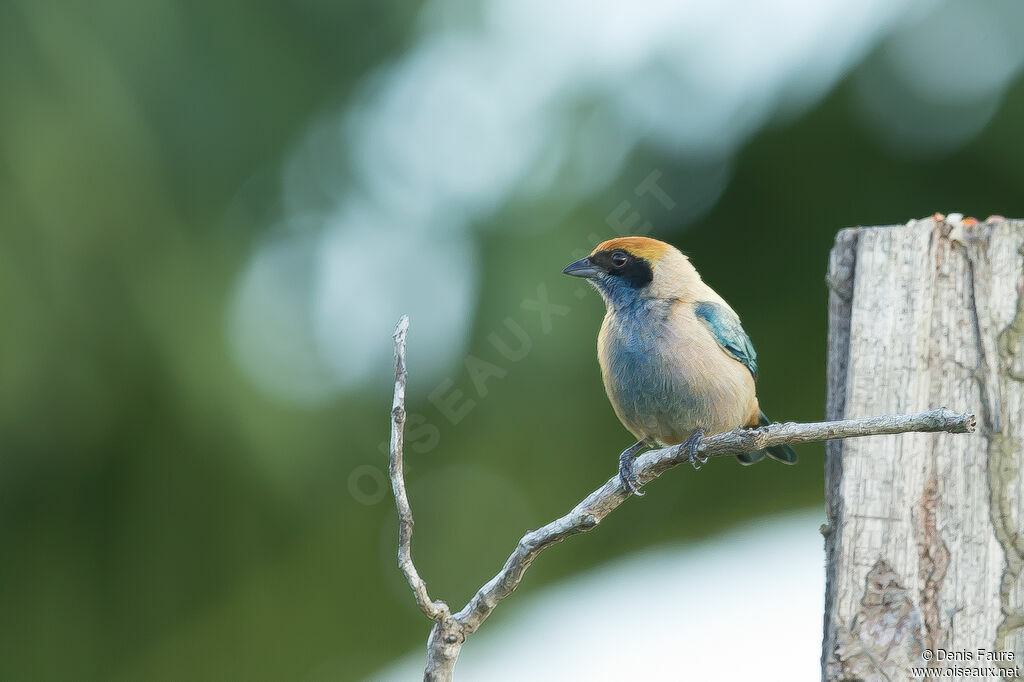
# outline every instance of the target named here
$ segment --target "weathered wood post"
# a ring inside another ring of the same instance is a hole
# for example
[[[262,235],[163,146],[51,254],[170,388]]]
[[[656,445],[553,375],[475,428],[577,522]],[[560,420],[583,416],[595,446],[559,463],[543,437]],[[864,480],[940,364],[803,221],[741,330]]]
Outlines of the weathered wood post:
[[[939,405],[957,406],[978,414],[978,435],[914,434],[833,441],[826,445],[827,579],[822,666],[823,680],[920,680],[911,667],[1016,667],[1024,676],[1024,568],[1022,442],[1024,434],[1024,222],[993,218],[983,223],[938,215],[901,226],[845,229],[838,234],[830,262],[830,304],[827,419],[920,410]],[[1002,661],[986,659],[985,651],[1004,656]]]

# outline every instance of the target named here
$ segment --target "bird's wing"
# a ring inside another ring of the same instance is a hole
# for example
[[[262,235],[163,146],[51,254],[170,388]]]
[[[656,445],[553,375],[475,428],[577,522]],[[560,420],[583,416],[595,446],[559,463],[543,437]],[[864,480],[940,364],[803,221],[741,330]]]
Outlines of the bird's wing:
[[[695,315],[706,324],[719,344],[731,355],[746,366],[756,381],[758,375],[755,349],[742,327],[739,319],[735,313],[728,307],[719,303],[706,301],[695,304]]]

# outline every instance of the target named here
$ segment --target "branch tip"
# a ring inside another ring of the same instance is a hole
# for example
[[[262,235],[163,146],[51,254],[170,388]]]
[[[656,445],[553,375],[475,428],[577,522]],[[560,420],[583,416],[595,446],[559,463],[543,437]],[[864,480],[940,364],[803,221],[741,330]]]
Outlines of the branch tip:
[[[413,592],[419,608],[428,618],[437,621],[447,617],[449,613],[448,607],[442,602],[435,602],[430,599],[425,583],[418,573],[411,556],[411,540],[414,523],[412,512],[408,500],[404,477],[404,426],[406,419],[405,394],[407,375],[405,364],[406,338],[409,325],[408,317],[403,314],[393,334],[395,349],[395,384],[393,405],[391,411],[391,438],[389,472],[399,518],[399,535],[398,564]]]

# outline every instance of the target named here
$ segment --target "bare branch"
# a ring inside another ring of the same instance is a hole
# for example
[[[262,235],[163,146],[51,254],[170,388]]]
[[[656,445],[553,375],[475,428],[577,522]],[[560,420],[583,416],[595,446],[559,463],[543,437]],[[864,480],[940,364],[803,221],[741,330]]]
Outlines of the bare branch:
[[[430,602],[424,583],[412,563],[409,546],[413,524],[402,473],[402,431],[405,419],[405,352],[408,318],[403,316],[395,332],[396,380],[392,420],[391,476],[400,518],[399,564],[411,586],[422,611],[436,623],[428,639],[428,659],[425,680],[450,680],[457,656],[466,637],[476,631],[501,600],[513,593],[529,567],[541,551],[571,536],[589,531],[628,498],[617,474],[591,493],[567,514],[522,537],[500,571],[480,589],[462,610],[452,616],[444,602]],[[975,415],[956,413],[943,408],[923,413],[815,423],[778,423],[754,429],[739,429],[706,437],[698,446],[699,453],[709,457],[754,452],[774,445],[807,443],[833,439],[918,432],[969,433],[975,431]],[[688,452],[680,445],[642,453],[635,461],[635,471],[640,481],[645,484],[681,463],[689,461]]]
[[[956,413],[944,407],[923,413],[886,415],[877,417],[813,423],[777,423],[753,429],[738,429],[704,438],[698,446],[698,453],[709,457],[747,453],[782,444],[796,444],[868,436],[921,432],[972,433],[976,426],[976,417],[972,414]],[[648,452],[637,458],[636,466],[641,482],[646,482],[658,476],[666,470],[688,459],[688,454],[680,445]],[[640,471],[649,469],[647,478]]]
[[[449,611],[445,602],[431,602],[425,583],[419,575],[411,558],[411,540],[414,522],[405,487],[403,463],[404,441],[404,427],[406,419],[405,394],[407,380],[406,355],[406,339],[409,326],[408,316],[402,315],[394,333],[396,371],[394,396],[391,414],[391,439],[389,472],[399,516],[399,536],[398,565],[407,579],[421,611],[429,618],[436,621],[448,615]]]
[[[915,432],[935,432],[966,433],[975,431],[975,415],[955,413],[943,408],[927,412],[908,415],[890,415],[872,418],[802,424],[792,423],[778,423],[755,429],[740,429],[707,437],[698,445],[698,451],[705,456],[723,456],[755,451],[775,445],[814,442],[830,439]],[[629,496],[616,474],[581,502],[569,513],[537,530],[525,534],[500,572],[478,591],[466,607],[454,616],[466,626],[468,635],[479,627],[500,600],[509,595],[517,586],[526,570],[542,550],[570,536],[590,530]],[[688,452],[680,445],[642,453],[635,462],[635,470],[640,481],[645,483],[656,478],[669,469],[689,460]]]

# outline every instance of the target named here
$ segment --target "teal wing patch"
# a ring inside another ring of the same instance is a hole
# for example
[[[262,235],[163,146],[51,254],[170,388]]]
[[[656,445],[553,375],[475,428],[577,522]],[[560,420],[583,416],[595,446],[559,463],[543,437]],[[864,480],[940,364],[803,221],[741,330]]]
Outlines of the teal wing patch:
[[[758,376],[756,353],[749,338],[743,329],[737,316],[728,308],[720,304],[712,302],[698,302],[695,307],[696,316],[705,322],[718,342],[725,350],[748,368],[755,380]]]

